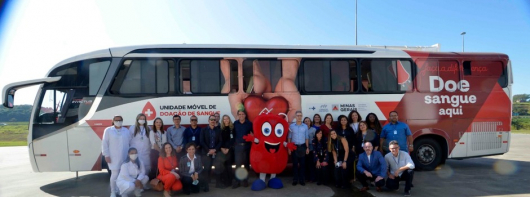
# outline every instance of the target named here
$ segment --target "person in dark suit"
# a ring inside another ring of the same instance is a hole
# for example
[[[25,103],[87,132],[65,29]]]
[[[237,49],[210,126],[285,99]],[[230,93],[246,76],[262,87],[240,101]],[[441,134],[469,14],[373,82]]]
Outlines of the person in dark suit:
[[[193,142],[189,142],[191,143],[186,144],[185,148],[187,152],[187,154],[180,158],[179,163],[179,172],[183,186],[184,193],[189,195],[193,190],[194,194],[199,192],[199,185],[204,185],[202,186],[209,184],[204,180],[204,176],[202,175],[203,167],[202,162],[200,156],[195,154],[196,146]]]
[[[376,191],[382,191],[382,187],[385,185],[384,179],[386,176],[387,164],[384,158],[381,153],[377,151],[373,151],[373,147],[372,143],[368,141],[369,142],[365,142],[363,148],[365,152],[359,155],[359,159],[357,164],[358,176],[359,181],[363,186],[360,191],[364,192],[368,190],[368,181],[374,181],[376,186]]]
[[[202,149],[202,161],[204,165],[204,175],[205,179],[209,184],[210,180],[211,169],[212,171],[212,165],[216,166],[216,169],[220,164],[214,163],[219,161],[216,157],[217,153],[220,153],[220,149],[222,144],[222,137],[220,129],[221,128],[216,126],[216,119],[214,115],[210,115],[208,119],[209,121],[209,125],[201,130],[200,137],[200,141]],[[220,186],[221,182],[219,174],[221,173],[216,170],[217,178],[217,186]],[[208,184],[206,184],[205,191],[209,190]]]

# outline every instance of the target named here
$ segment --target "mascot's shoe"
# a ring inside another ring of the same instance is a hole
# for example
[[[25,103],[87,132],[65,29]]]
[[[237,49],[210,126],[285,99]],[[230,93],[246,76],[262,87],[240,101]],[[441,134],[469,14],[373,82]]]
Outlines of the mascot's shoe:
[[[279,189],[283,188],[283,184],[281,180],[277,178],[273,178],[269,180],[268,183],[268,187],[275,189]]]
[[[266,185],[264,181],[260,179],[257,179],[257,180],[253,182],[251,186],[251,190],[256,191],[260,191],[265,189],[266,187]]]

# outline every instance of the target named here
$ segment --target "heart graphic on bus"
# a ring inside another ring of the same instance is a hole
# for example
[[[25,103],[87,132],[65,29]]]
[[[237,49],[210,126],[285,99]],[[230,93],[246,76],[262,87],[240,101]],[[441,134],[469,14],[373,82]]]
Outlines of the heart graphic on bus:
[[[277,96],[272,98],[267,101],[263,97],[255,96],[248,96],[244,101],[244,106],[249,120],[252,121],[257,117],[264,108],[266,108],[270,110],[269,114],[272,114],[287,113],[288,109],[289,109],[289,105],[286,99],[280,96]]]
[[[146,120],[148,121],[151,121],[155,119],[156,115],[156,111],[152,104],[148,101],[142,110],[142,113],[146,116]]]

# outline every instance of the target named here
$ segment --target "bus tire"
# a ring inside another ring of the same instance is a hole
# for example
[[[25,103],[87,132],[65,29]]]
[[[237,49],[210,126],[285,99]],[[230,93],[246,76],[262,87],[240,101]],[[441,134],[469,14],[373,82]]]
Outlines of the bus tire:
[[[414,142],[414,150],[412,156],[413,161],[417,170],[422,170],[429,171],[433,170],[441,163],[443,154],[440,146],[438,142],[431,138],[423,138]]]

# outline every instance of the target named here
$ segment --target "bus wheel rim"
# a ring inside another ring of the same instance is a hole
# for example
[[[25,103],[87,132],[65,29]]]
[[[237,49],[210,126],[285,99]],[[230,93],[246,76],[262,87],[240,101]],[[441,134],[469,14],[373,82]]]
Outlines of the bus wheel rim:
[[[426,165],[430,164],[435,160],[436,156],[436,152],[433,146],[428,144],[424,144],[418,148],[417,155],[418,161],[422,164]]]

